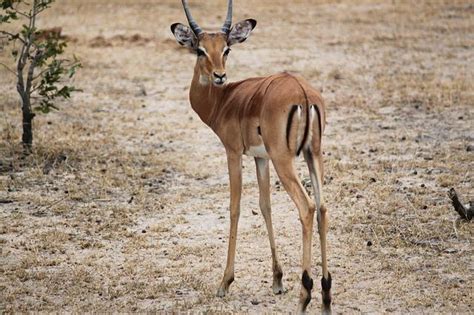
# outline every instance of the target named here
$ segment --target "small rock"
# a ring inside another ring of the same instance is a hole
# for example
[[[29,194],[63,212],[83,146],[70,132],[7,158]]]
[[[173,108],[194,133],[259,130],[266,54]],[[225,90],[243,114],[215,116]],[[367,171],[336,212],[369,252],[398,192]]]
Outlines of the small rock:
[[[458,250],[454,248],[447,248],[449,249],[445,249],[444,252],[450,254],[458,252]]]
[[[373,245],[373,244],[370,240],[368,241],[367,242],[367,246],[369,247]]]
[[[376,181],[376,179],[372,177],[370,178],[370,182],[375,183]]]
[[[258,305],[260,302],[258,300],[254,299],[252,299],[251,302],[252,305]]]
[[[466,151],[468,152],[470,152],[474,151],[474,145],[469,145],[466,147]]]
[[[136,91],[138,92],[134,95],[137,96],[147,96],[147,92],[145,87],[144,85],[140,85],[139,87],[139,91]]]

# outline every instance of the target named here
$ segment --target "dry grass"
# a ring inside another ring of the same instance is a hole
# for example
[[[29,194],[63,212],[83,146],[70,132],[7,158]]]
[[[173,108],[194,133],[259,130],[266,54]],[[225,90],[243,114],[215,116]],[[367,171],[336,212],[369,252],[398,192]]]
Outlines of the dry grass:
[[[188,105],[187,96],[194,57],[179,49],[169,34],[168,24],[184,20],[179,1],[166,0],[152,5],[143,1],[67,1],[59,3],[40,23],[43,27],[61,26],[71,41],[70,48],[83,60],[84,66],[75,83],[84,90],[58,112],[35,118],[35,152],[28,159],[20,156],[20,115],[12,78],[0,68],[0,199],[12,202],[0,205],[0,312],[37,311],[103,312],[186,311],[209,313],[284,312],[295,310],[300,280],[300,226],[295,208],[277,183],[272,188],[274,223],[288,293],[278,297],[271,294],[271,258],[263,219],[251,213],[259,208],[252,158],[244,161],[244,193],[237,254],[236,281],[225,299],[213,297],[225,265],[228,220],[228,187],[224,151],[215,136],[199,120]],[[465,200],[473,199],[474,154],[466,149],[473,145],[474,97],[473,5],[466,1],[304,1],[239,1],[235,2],[236,20],[252,14],[260,22],[251,40],[234,49],[227,68],[232,80],[283,70],[299,71],[322,90],[328,104],[328,126],[325,139],[325,196],[331,212],[330,266],[334,281],[334,310],[339,313],[370,312],[469,313],[473,307],[473,224],[459,221],[447,198],[448,187],[455,187]],[[204,27],[218,27],[225,7],[218,1],[194,1],[194,14]],[[314,276],[320,277],[318,240],[314,244]],[[310,311],[318,310],[319,297],[316,293]],[[0,53],[0,61],[9,62],[7,49]],[[304,165],[297,164],[303,177],[307,176]]]

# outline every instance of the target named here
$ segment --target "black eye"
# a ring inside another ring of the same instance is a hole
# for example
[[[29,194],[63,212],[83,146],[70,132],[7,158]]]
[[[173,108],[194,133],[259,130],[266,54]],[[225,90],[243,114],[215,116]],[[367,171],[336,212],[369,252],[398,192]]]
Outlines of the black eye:
[[[205,56],[206,54],[204,50],[200,48],[197,48],[197,55],[200,56]]]
[[[230,53],[231,49],[229,48],[227,48],[224,52],[224,56],[226,56]]]

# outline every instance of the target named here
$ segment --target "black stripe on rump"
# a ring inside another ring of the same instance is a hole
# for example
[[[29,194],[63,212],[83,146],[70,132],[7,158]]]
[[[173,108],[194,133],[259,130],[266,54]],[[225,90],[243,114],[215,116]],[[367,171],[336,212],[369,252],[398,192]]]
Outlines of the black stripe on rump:
[[[304,133],[302,141],[297,151],[297,156],[299,156],[302,149],[305,143],[308,136],[309,130],[309,119],[310,109],[311,108],[307,107],[306,120],[306,124]],[[306,94],[303,89],[304,95],[305,93],[306,103],[307,101],[308,103]]]
[[[322,134],[322,128],[321,115],[319,109],[319,108],[316,104],[310,106],[314,107],[317,113],[318,117],[318,123],[319,133],[320,139],[319,139],[321,142]]]
[[[321,142],[322,134],[322,130],[321,115],[318,106],[313,104],[309,106],[307,115],[306,116],[306,125],[305,132],[303,138],[303,139],[297,152],[298,157],[305,143],[309,133],[309,128],[312,126],[309,126],[310,122],[309,120],[311,108],[315,108],[318,118],[318,126],[319,130],[320,140]]]
[[[300,105],[293,105],[289,113],[287,126],[286,131],[286,135],[287,145],[290,150],[289,142],[289,138],[292,124],[294,115]]]

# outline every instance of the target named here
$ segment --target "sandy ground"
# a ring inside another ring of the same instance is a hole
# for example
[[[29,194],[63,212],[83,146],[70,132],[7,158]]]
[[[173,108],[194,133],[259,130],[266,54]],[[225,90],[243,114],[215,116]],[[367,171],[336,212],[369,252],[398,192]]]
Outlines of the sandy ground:
[[[176,45],[168,29],[171,23],[185,20],[179,0],[135,1],[62,0],[40,20],[40,27],[60,26],[70,39],[69,50],[81,58],[84,67],[74,81],[81,90],[70,102],[60,103],[61,111],[35,118],[35,153],[27,159],[20,158],[20,111],[12,77],[0,67],[0,201],[0,306],[0,312],[32,311],[111,312],[148,311],[220,313],[287,313],[295,310],[300,286],[301,229],[296,210],[272,171],[272,199],[277,245],[282,264],[287,293],[276,296],[271,293],[271,257],[264,223],[258,209],[258,197],[253,158],[244,159],[244,187],[236,263],[236,280],[223,300],[214,296],[224,269],[229,221],[227,171],[224,151],[216,137],[190,108],[187,97],[195,57]],[[474,307],[474,236],[472,223],[461,222],[451,206],[446,191],[454,186],[465,202],[474,199],[474,70],[474,5],[468,1],[269,1],[236,0],[234,20],[255,17],[259,23],[250,40],[232,49],[227,68],[231,81],[285,70],[301,72],[314,86],[322,90],[327,103],[328,125],[324,140],[325,162],[325,198],[330,209],[329,264],[333,279],[333,308],[336,313],[433,313],[470,313]],[[195,18],[207,29],[219,28],[225,13],[225,1],[191,1]],[[319,244],[315,237],[313,275],[320,279]],[[319,281],[309,311],[314,314],[320,310]],[[7,48],[0,53],[0,61],[10,63]],[[303,179],[309,178],[303,163],[297,165]]]

